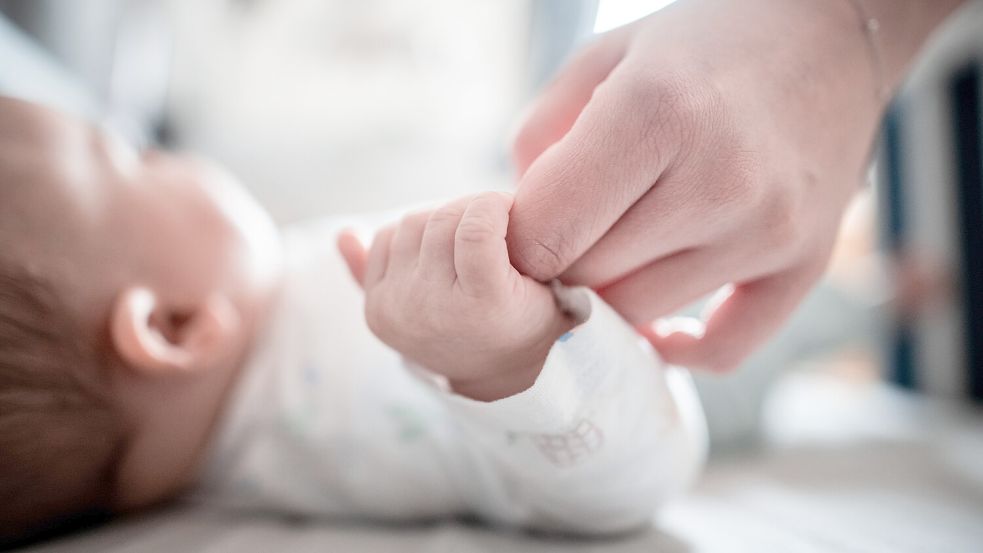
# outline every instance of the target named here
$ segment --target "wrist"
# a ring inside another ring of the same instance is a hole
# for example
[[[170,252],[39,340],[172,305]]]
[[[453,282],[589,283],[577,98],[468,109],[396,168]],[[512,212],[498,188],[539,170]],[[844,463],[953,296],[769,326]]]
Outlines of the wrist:
[[[495,401],[516,395],[532,387],[539,375],[545,362],[546,355],[541,361],[520,367],[514,367],[509,370],[492,376],[471,380],[461,380],[449,381],[450,389],[456,394],[476,401],[487,402]]]
[[[538,377],[555,342],[575,325],[574,321],[565,316],[558,309],[550,324],[546,325],[522,344],[508,352],[503,350],[493,351],[487,361],[481,362],[466,373],[479,376],[472,378],[449,378],[448,382],[451,388],[456,394],[479,401],[490,402],[515,395],[532,387]]]
[[[886,101],[902,82],[910,66],[929,37],[965,0],[843,0],[852,10],[856,35],[865,42],[877,94]]]

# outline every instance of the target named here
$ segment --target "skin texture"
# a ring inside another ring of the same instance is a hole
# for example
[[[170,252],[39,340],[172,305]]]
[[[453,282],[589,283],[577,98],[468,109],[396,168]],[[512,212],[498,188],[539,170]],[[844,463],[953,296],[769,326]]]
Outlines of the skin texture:
[[[0,97],[0,246],[6,259],[23,264],[50,280],[91,332],[87,337],[105,352],[106,366],[90,368],[107,372],[127,439],[116,473],[115,506],[122,510],[139,508],[166,498],[190,483],[213,424],[274,293],[279,278],[278,241],[271,222],[229,175],[198,160],[151,151],[138,152],[94,127],[42,107]]]
[[[398,224],[378,231],[368,252],[351,231],[341,234],[339,247],[357,281],[361,283],[366,295],[365,315],[370,329],[384,342],[430,372],[445,376],[456,393],[481,401],[490,401],[514,395],[532,386],[554,341],[574,325],[559,310],[548,287],[520,273],[509,263],[505,237],[512,197],[503,193],[489,192],[456,200],[434,210],[406,215]]]
[[[681,0],[654,15],[602,36],[577,55],[536,102],[514,143],[514,156],[521,176],[507,236],[512,261],[521,272],[543,281],[559,276],[566,282],[592,286],[626,318],[637,325],[667,361],[695,368],[726,370],[736,366],[780,326],[824,272],[843,211],[865,177],[872,143],[888,96],[877,91],[894,89],[929,34],[961,1],[861,0],[869,16],[877,17],[882,25],[875,41],[880,60],[874,64],[854,6],[847,0]],[[705,320],[655,325],[651,323],[720,288],[724,291],[712,304]]]

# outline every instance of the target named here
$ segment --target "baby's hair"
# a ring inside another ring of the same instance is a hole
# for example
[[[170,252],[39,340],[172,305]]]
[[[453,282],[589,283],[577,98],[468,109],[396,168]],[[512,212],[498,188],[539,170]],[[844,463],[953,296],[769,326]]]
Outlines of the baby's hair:
[[[86,330],[50,282],[0,259],[0,546],[31,536],[55,531],[95,512],[108,512],[112,496],[114,467],[123,439],[123,428],[109,398],[109,386],[98,346],[92,339],[92,329]]]

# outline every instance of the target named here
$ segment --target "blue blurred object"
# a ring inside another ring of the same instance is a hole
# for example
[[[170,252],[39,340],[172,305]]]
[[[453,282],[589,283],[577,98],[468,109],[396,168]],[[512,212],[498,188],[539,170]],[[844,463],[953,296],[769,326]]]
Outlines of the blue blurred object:
[[[958,192],[957,210],[962,250],[961,260],[964,306],[966,362],[969,371],[967,384],[970,395],[977,400],[983,400],[983,140],[980,135],[983,124],[983,83],[981,79],[983,51],[979,59],[975,59],[954,74],[950,83],[950,89],[957,170],[956,181]]]
[[[887,378],[901,386],[939,396],[983,401],[983,142],[980,137],[983,126],[983,32],[983,3],[969,3],[952,19],[949,28],[929,48],[891,108],[884,127],[880,177],[885,249],[904,270],[926,270],[929,277],[940,276],[945,282],[930,282],[914,310],[899,299],[886,345]],[[906,275],[899,275],[898,282],[906,282]]]
[[[79,82],[59,63],[24,33],[0,14],[0,94],[19,98],[48,105],[61,110],[89,118],[96,119],[102,111],[96,101]]]
[[[68,3],[57,0],[0,0],[0,12],[8,18],[0,32],[1,57],[16,56],[15,63],[2,65],[0,86],[11,94],[83,115],[112,129],[138,146],[165,141],[167,137],[166,104],[170,81],[172,45],[172,31],[163,0],[100,0],[83,3]]]
[[[598,8],[598,0],[534,0],[530,7],[531,42],[530,47],[530,80],[533,90],[539,90],[553,77],[572,52],[585,41],[591,38]]]

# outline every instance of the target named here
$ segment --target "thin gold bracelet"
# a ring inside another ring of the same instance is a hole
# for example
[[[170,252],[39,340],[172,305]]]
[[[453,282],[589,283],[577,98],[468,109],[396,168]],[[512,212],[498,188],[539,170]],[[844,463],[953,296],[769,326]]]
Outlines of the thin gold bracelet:
[[[868,46],[868,53],[871,63],[875,88],[875,95],[878,100],[883,100],[887,94],[884,73],[882,52],[877,38],[881,27],[880,21],[868,13],[863,0],[848,0],[857,14],[860,24],[860,29]]]

